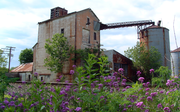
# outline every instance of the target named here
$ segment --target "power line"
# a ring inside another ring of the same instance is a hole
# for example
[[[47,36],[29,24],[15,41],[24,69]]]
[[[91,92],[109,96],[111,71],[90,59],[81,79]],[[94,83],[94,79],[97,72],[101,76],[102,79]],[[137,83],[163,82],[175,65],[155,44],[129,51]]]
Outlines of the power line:
[[[1,48],[2,51],[3,49],[3,53],[0,54],[8,54],[9,55],[9,59],[8,72],[10,72],[10,68],[11,56],[12,56],[14,55],[10,53],[15,50],[15,47],[10,46],[6,46],[6,48]]]

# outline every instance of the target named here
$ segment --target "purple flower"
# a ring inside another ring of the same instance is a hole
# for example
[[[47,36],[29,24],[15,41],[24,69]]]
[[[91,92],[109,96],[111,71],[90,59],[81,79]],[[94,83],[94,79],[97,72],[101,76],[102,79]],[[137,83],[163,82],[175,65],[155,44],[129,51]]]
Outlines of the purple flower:
[[[22,84],[26,84],[26,82],[24,81],[22,81]]]
[[[123,74],[124,70],[123,68],[119,68],[118,71],[121,73],[119,74]]]
[[[87,78],[89,79],[90,77],[88,74]]]
[[[141,82],[145,81],[144,80],[144,77],[140,77],[138,80]]]
[[[121,78],[119,77],[116,79],[120,81]]]
[[[137,108],[140,108],[143,104],[143,102],[139,102],[136,104]]]
[[[100,86],[98,87],[99,89],[103,87],[103,84],[97,84]]]
[[[163,107],[161,103],[157,105],[158,108],[162,108]]]
[[[132,106],[133,105],[128,105],[128,108],[131,108]]]
[[[73,75],[74,74],[74,70],[70,70],[70,74]]]
[[[155,92],[153,93],[149,94],[153,97],[157,95],[157,92]]]
[[[178,78],[178,76],[174,76],[174,78]]]
[[[146,88],[145,92],[146,91],[149,91],[150,89],[151,88]]]
[[[104,96],[101,96],[100,99],[104,99]]]
[[[126,107],[125,109],[124,107],[123,111],[127,111]]]
[[[6,105],[10,102],[8,100],[4,100],[4,102]]]
[[[149,92],[146,92],[145,95],[149,95]]]
[[[5,109],[5,106],[3,105],[0,107],[3,109]]]
[[[160,92],[161,94],[165,92],[163,91],[162,89]]]
[[[122,92],[126,91],[126,89],[122,89]]]
[[[76,68],[76,65],[71,66],[74,68]]]
[[[81,107],[78,107],[74,110],[78,112],[79,111],[81,111]]]
[[[154,69],[150,69],[150,73],[154,73]]]
[[[35,71],[34,76],[37,77],[38,75],[37,71],[36,73]]]
[[[113,76],[116,76],[117,74],[117,72],[115,72],[114,71]]]
[[[126,90],[127,89],[131,88],[131,86],[126,86]]]
[[[149,109],[147,109],[143,112],[149,112]]]
[[[21,103],[17,106],[19,107],[23,107],[23,104]]]
[[[18,86],[18,88],[22,88],[22,86]]]
[[[137,76],[140,77],[141,73],[140,71],[137,71]]]
[[[126,82],[128,80],[124,79],[123,78],[122,82]]]
[[[168,107],[166,107],[162,110],[169,111],[171,109]]]
[[[148,101],[152,101],[153,100],[151,96],[148,96],[147,99]]]
[[[56,79],[57,82],[60,82],[60,79]]]

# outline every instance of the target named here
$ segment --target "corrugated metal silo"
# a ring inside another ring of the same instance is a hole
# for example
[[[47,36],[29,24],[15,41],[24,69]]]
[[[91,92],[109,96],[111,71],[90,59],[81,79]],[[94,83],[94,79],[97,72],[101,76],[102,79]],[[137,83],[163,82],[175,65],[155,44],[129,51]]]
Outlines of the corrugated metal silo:
[[[171,60],[171,70],[173,71],[172,75],[174,76],[177,75],[175,76],[180,75],[180,47],[172,51],[171,52],[171,57],[172,55]]]
[[[171,69],[170,56],[170,48],[169,33],[169,29],[167,29],[167,28],[154,25],[149,27],[148,27],[140,31],[140,42],[144,42],[148,50],[151,46],[155,46],[153,47],[157,48],[161,55],[162,56],[161,61],[162,61],[161,65],[164,66],[168,66],[169,69]]]

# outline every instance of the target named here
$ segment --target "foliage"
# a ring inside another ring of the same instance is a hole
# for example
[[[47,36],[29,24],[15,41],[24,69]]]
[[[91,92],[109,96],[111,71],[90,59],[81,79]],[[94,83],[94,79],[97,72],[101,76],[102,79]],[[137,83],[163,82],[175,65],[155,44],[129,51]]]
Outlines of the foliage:
[[[7,87],[12,87],[10,84],[10,83],[15,82],[19,79],[17,78],[9,78],[4,74],[6,73],[0,75],[0,97],[1,95],[0,99],[1,97],[0,101],[3,101],[4,99],[4,94],[6,90],[7,92]]]
[[[0,49],[0,67],[6,67],[7,63],[7,58],[1,54],[4,52]]]
[[[158,88],[160,86],[161,87],[165,86],[165,82],[166,82],[168,78],[169,80],[171,73],[171,69],[170,71],[166,65],[166,67],[164,66],[160,66],[159,69],[155,70],[155,73],[158,73],[160,75],[157,77],[152,78],[152,85],[156,84]]]
[[[101,53],[100,48],[99,50],[100,45],[95,46],[97,47],[92,48],[78,49],[76,49],[73,51],[76,55],[76,57],[72,58],[72,60],[76,60],[80,59],[84,62],[87,62],[84,60],[88,59],[88,54],[93,54],[97,56],[95,57],[99,57]]]
[[[29,49],[27,48],[23,50],[22,49],[20,54],[19,57],[20,64],[24,63],[28,63],[33,62],[33,51],[30,47]]]
[[[44,60],[45,64],[44,66],[49,67],[48,70],[54,71],[55,73],[62,72],[62,70],[64,63],[65,62],[69,59],[70,55],[71,51],[72,53],[72,48],[68,43],[67,38],[62,34],[58,34],[58,33],[54,35],[53,36],[52,41],[49,39],[47,39],[45,45],[46,53],[47,53],[50,55]]]
[[[143,71],[143,73],[147,76],[149,76],[149,71],[151,68],[155,69],[159,68],[160,64],[161,55],[155,47],[151,47],[148,51],[145,47],[144,43],[141,43],[137,42],[136,46],[132,47],[133,48],[128,48],[128,50],[123,52],[125,53],[125,57],[126,56],[131,59],[132,59],[134,67],[138,69],[137,70]]]
[[[6,99],[2,102],[0,107],[0,111],[7,112],[13,112],[15,111],[22,112],[26,111],[31,112],[88,112],[147,112],[179,112],[180,102],[180,86],[179,88],[180,80],[177,78],[167,79],[167,85],[164,89],[149,88],[149,82],[143,82],[144,78],[140,77],[136,83],[131,86],[125,86],[126,80],[124,79],[120,79],[119,72],[111,76],[105,73],[106,69],[102,68],[102,69],[98,68],[94,69],[93,66],[96,63],[100,64],[99,66],[106,65],[107,58],[101,57],[96,60],[94,54],[89,54],[85,66],[80,66],[75,69],[75,73],[77,77],[75,79],[75,84],[68,83],[64,87],[59,85],[55,87],[52,86],[38,80],[38,78],[33,78],[31,84],[24,84],[20,89],[24,90],[27,86],[31,87],[23,94],[17,93],[7,93],[12,97]],[[100,79],[94,77],[101,74]],[[97,71],[99,70],[102,72],[96,73],[92,71]],[[59,84],[59,79],[57,83]]]

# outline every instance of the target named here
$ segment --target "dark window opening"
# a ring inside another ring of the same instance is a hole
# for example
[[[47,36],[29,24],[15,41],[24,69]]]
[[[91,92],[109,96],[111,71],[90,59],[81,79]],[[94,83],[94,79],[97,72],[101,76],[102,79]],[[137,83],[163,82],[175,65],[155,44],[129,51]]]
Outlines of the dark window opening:
[[[64,29],[65,28],[61,29],[61,34],[64,34]]]
[[[30,82],[30,75],[28,75],[28,78]]]
[[[89,25],[90,24],[90,20],[91,19],[87,18],[87,22],[86,25]]]
[[[94,40],[96,40],[96,33],[94,31]]]
[[[43,77],[41,77],[41,81],[43,81]]]
[[[90,43],[90,34],[89,37],[88,43]]]

